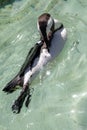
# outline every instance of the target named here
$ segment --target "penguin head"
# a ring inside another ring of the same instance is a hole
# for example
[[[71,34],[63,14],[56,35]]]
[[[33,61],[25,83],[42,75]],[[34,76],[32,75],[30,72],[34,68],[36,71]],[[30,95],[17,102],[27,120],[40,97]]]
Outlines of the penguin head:
[[[38,19],[37,26],[38,30],[40,33],[42,39],[46,42],[48,41],[48,36],[51,35],[54,30],[54,20],[51,16],[50,14],[46,13],[43,14],[38,17]]]

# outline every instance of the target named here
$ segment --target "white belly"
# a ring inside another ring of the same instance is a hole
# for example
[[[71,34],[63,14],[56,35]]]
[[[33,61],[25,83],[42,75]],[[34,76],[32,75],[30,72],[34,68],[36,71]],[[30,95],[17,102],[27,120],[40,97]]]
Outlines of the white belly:
[[[66,39],[67,35],[66,34],[66,29],[65,28],[57,31],[56,31],[52,40],[50,49],[51,59],[52,61],[57,55],[58,57],[58,55],[62,50],[64,46]]]
[[[65,28],[60,30],[59,30],[55,32],[53,38],[51,42],[51,45],[49,50],[50,50],[48,54],[48,51],[45,49],[44,48],[40,55],[40,57],[35,59],[33,65],[32,69],[31,70],[28,68],[25,73],[24,78],[24,84],[25,84],[30,81],[31,77],[32,76],[37,72],[41,70],[48,62],[52,60],[57,56],[58,56],[58,55],[62,50],[64,46],[66,39],[67,35],[66,34],[66,29]]]
[[[59,55],[63,48],[66,40],[67,39],[67,35],[66,30],[65,28],[62,29],[55,32],[53,38],[51,42],[51,45],[49,49],[50,60],[52,60],[57,56]],[[40,58],[37,58],[36,58],[34,63],[33,66],[35,66],[39,63],[41,62],[42,64],[40,65],[44,64],[45,61],[47,63],[49,60],[48,61],[46,57],[45,59],[45,54],[46,56],[45,52],[43,58],[41,58],[42,57],[42,53],[40,57]],[[41,60],[40,61],[40,59],[41,59]]]

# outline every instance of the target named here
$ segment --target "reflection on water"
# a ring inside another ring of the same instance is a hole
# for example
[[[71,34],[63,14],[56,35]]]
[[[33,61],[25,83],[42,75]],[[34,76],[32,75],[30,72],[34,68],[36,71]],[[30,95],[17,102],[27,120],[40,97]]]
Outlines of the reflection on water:
[[[87,62],[87,49],[86,44],[87,38],[86,34],[87,30],[87,18],[86,14],[87,10],[87,0],[48,0],[50,1],[42,0],[16,0],[11,4],[6,4],[3,8],[3,5],[0,9],[0,84],[1,88],[0,95],[0,130],[25,130],[23,129],[39,130],[87,130],[87,114],[86,110],[87,106],[87,66],[86,68]],[[63,22],[67,30],[68,34],[68,38],[63,50],[59,56],[51,63],[45,68],[45,71],[42,71],[32,83],[31,85],[34,89],[31,102],[29,107],[27,110],[24,105],[20,114],[16,115],[11,112],[11,106],[14,101],[20,92],[20,89],[13,94],[7,95],[2,92],[2,89],[9,80],[17,73],[21,66],[28,52],[32,45],[36,43],[39,37],[36,26],[36,21],[38,16],[44,12],[48,12],[52,14],[56,18]]]

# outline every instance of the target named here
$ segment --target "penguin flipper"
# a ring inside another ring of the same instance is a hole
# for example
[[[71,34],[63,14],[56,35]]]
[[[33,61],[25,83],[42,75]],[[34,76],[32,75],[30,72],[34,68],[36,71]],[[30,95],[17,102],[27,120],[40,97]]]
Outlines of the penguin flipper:
[[[26,69],[30,66],[32,66],[34,60],[40,53],[40,49],[42,45],[42,41],[39,45],[37,42],[34,46],[34,47],[31,48],[22,66],[19,72],[19,75],[22,76],[23,76]]]
[[[14,91],[18,88],[15,86],[20,85],[20,77],[18,75],[14,78],[8,83],[7,84],[3,89],[2,91],[9,93],[15,92]]]

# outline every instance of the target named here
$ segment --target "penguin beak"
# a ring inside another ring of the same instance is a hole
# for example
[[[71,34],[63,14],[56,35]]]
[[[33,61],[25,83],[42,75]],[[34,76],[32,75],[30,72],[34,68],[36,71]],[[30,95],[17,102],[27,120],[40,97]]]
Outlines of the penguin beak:
[[[37,24],[38,31],[40,32],[41,37],[42,41],[43,39],[47,44],[48,42],[52,36],[54,29],[54,25],[56,21],[56,19],[54,23],[54,19],[50,17],[50,18],[47,23],[47,21],[38,21]]]
[[[42,40],[44,40],[47,44],[48,42],[48,40],[46,30],[46,25],[44,24],[39,27],[41,29],[39,29],[41,34]]]
[[[47,36],[46,29],[46,25],[44,24],[39,25],[37,21],[37,27],[39,32],[41,36],[42,41],[43,40],[46,40],[47,42]]]

